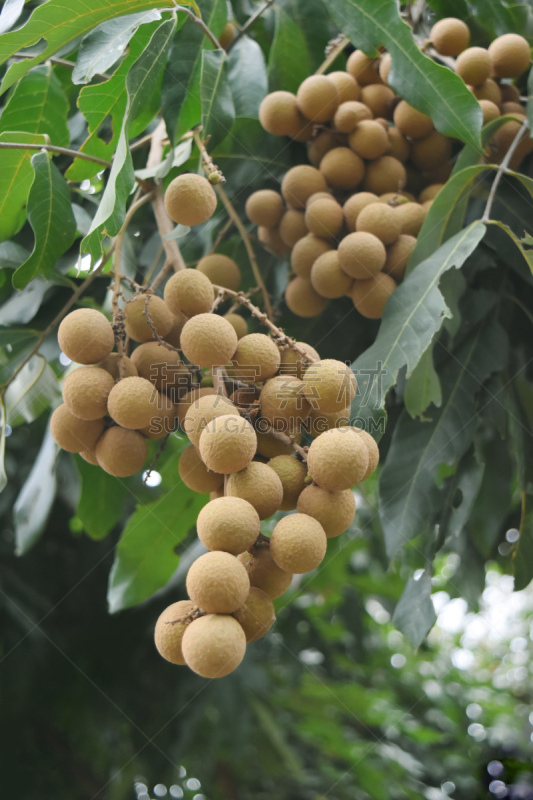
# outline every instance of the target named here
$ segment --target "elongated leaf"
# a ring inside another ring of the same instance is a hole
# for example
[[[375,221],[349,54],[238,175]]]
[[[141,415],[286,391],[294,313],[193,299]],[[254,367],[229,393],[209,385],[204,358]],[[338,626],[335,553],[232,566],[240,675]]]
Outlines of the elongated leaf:
[[[9,299],[0,307],[0,325],[26,324],[35,316],[41,305],[46,291],[50,288],[50,284],[42,278],[37,278],[31,284],[21,291],[13,293]]]
[[[37,542],[45,528],[55,497],[57,484],[55,470],[56,460],[59,449],[47,428],[39,453],[31,471],[22,488],[14,504],[13,513],[15,532],[15,550],[17,555],[23,555]]]
[[[15,268],[25,261],[29,254],[29,252],[23,247],[15,242],[9,241],[0,244],[0,267]],[[1,274],[5,276],[5,272]]]
[[[26,219],[26,205],[34,174],[31,161],[34,151],[13,149],[13,150],[1,150],[2,165],[0,172],[0,241],[6,240],[19,231]],[[13,132],[0,133],[0,143],[7,142],[26,144],[39,144],[46,143],[46,137],[41,135]]]
[[[492,38],[511,32],[524,31],[526,27],[528,16],[527,4],[521,5],[517,3],[513,5],[504,3],[499,0],[470,0],[471,11],[476,21],[484,28],[490,32]]]
[[[495,547],[503,536],[505,521],[509,514],[512,504],[512,484],[515,468],[510,456],[508,443],[503,440],[499,433],[494,433],[490,439],[485,430],[476,446],[478,469],[482,468],[476,477],[476,466],[472,465],[470,475],[463,474],[459,487],[464,498],[469,499],[474,491],[477,476],[478,489],[473,498],[473,504],[468,516],[466,532],[470,540],[484,559],[489,558],[494,552]],[[449,525],[457,527],[457,521],[452,513]],[[451,533],[455,532],[452,526]]]
[[[281,90],[296,92],[301,82],[312,72],[311,61],[304,32],[284,9],[275,4],[274,11],[276,18],[275,34],[269,54],[268,73],[270,91]]]
[[[460,535],[468,522],[468,532],[471,536],[473,524],[471,513],[480,491],[485,474],[485,463],[481,461],[470,450],[459,464],[454,475],[449,480],[448,493],[442,511],[442,515],[439,521],[439,537],[443,542]],[[488,521],[491,509],[487,509],[483,522]],[[500,497],[497,493],[497,502],[500,503]],[[501,477],[499,470],[497,477]]]
[[[60,82],[56,76],[51,65],[47,64],[33,70],[22,78],[11,94],[0,118],[0,132],[13,131],[22,131],[33,134],[47,134],[53,143],[60,146],[68,146],[70,142],[70,135],[67,124],[67,117],[69,110],[68,100]]]
[[[233,100],[228,82],[227,65],[227,56],[224,50],[217,50],[213,51],[203,50],[200,83],[200,91],[202,118],[202,124],[204,135],[209,136],[209,145],[213,147],[224,139],[230,132],[235,115]]]
[[[228,60],[228,77],[233,99],[236,118],[248,118],[257,119],[259,106],[261,101],[268,91],[268,82],[264,57],[260,46],[252,39],[247,36],[242,36],[231,49]]]
[[[279,181],[282,175],[290,166],[290,155],[286,147],[280,150],[278,141],[263,130],[258,120],[244,119],[237,119],[234,124],[232,134],[213,151],[212,155],[215,161],[223,171],[228,183],[228,188],[235,192],[242,188],[248,187],[261,177],[267,180]]]
[[[433,604],[431,600],[431,574],[425,569],[423,573],[418,579],[411,577],[408,581],[393,614],[392,622],[406,637],[414,650],[418,649],[437,620]]]
[[[404,397],[405,406],[411,417],[421,416],[432,403],[437,407],[441,406],[442,397],[440,381],[433,363],[433,349],[431,345],[423,354],[407,381]]]
[[[12,427],[24,423],[30,423],[46,410],[56,404],[61,395],[55,374],[42,355],[34,355],[10,384],[5,394],[6,416],[8,424]]]
[[[3,398],[0,396],[0,491],[1,493],[7,484],[7,477],[5,469],[5,445],[7,422],[7,417],[5,405]]]
[[[23,289],[32,279],[41,274],[47,276],[52,273],[57,260],[72,244],[76,235],[76,224],[72,210],[69,190],[65,180],[53,163],[48,153],[39,153],[32,157],[32,165],[35,171],[35,178],[30,191],[28,201],[28,217],[34,233],[35,240],[34,249],[30,258],[16,270],[13,276],[13,287]]]
[[[121,517],[124,500],[128,491],[125,481],[112,476],[106,473],[101,469],[85,462],[81,457],[76,457],[76,465],[81,477],[81,493],[76,513],[83,525],[83,529],[92,539],[99,540],[104,538],[110,533]]]
[[[331,12],[339,27],[355,45],[370,53],[380,46],[385,46],[392,56],[392,64],[388,82],[397,93],[413,106],[431,117],[437,130],[446,135],[457,138],[466,143],[479,146],[482,121],[482,112],[477,101],[458,76],[452,71],[437,64],[419,51],[408,25],[401,20],[397,0],[332,0],[328,4]]]
[[[25,0],[5,0],[2,8],[0,12],[0,34],[1,34],[13,27],[23,11]]]
[[[518,467],[518,479],[521,495],[520,536],[513,554],[513,562],[515,577],[515,588],[519,590],[525,588],[533,578],[533,421],[533,385],[522,378],[516,378],[513,382],[511,403],[508,403],[510,428]]]

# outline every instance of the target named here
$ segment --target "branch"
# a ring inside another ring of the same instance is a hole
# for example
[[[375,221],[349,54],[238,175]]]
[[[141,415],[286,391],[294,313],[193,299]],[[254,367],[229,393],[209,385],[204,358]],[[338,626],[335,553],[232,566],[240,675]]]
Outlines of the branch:
[[[524,134],[528,127],[528,121],[525,119],[521,126],[511,144],[501,163],[497,168],[496,175],[490,190],[489,195],[483,216],[481,222],[487,222],[490,220],[490,216],[497,189],[504,173],[508,171],[509,164]]]
[[[108,168],[112,166],[110,162],[104,160],[75,150],[58,146],[45,144],[25,144],[21,143],[1,142],[0,149],[17,149],[41,151],[43,150],[58,154],[66,155],[74,158],[78,158],[96,163]]]
[[[48,57],[47,59],[50,63],[58,65],[67,67],[73,70],[76,66],[76,63],[74,62],[57,57]],[[22,52],[18,52],[10,56],[10,58],[23,59],[30,59],[34,58],[34,54]],[[104,80],[109,80],[111,76],[105,73],[95,73],[94,77],[98,77]]]
[[[308,448],[304,448],[297,444],[293,435],[288,435],[280,431],[278,431],[270,425],[267,433],[285,444],[292,446],[295,452],[301,459],[305,463],[307,463]]]
[[[202,29],[204,33],[210,40],[213,44],[216,49],[223,49],[219,41],[210,30],[203,20],[195,15],[189,8],[178,5],[174,5],[174,9],[179,12],[180,11],[184,12],[192,21]]]
[[[237,34],[231,44],[228,48],[228,52],[232,48],[236,42],[243,36],[262,14],[273,4],[275,0],[266,0],[263,6],[258,9],[247,21]]]
[[[341,34],[331,43],[331,47],[327,48],[328,51],[325,59],[314,74],[319,75],[325,73],[326,71],[343,51],[350,42],[349,38]]]

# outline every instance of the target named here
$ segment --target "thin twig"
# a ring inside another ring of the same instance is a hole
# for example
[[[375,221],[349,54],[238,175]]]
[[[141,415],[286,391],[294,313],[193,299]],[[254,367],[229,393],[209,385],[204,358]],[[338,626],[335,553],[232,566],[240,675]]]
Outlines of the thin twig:
[[[96,163],[108,168],[112,166],[110,162],[104,160],[97,157],[86,154],[82,152],[59,146],[44,144],[29,144],[6,142],[0,143],[0,149],[13,149],[32,150],[39,151],[43,150],[54,153],[69,156],[73,158],[78,158]]]
[[[162,346],[171,351],[177,352],[181,354],[181,350],[165,341],[159,334],[151,318],[148,308],[149,299],[152,293],[146,293],[143,314],[146,318],[148,324],[151,329],[154,339],[158,341]]]
[[[228,231],[232,227],[234,223],[233,219],[229,218],[219,232],[208,254],[214,253]]]
[[[339,41],[332,48],[327,55],[325,59],[314,74],[319,75],[325,73],[327,69],[331,66],[336,59],[344,50],[349,43],[349,38],[343,35],[339,35]]]
[[[307,462],[308,448],[304,448],[297,444],[293,435],[286,434],[281,431],[277,431],[273,426],[269,426],[267,433],[285,444],[290,445],[305,464]],[[262,423],[264,424],[265,420],[263,418]]]
[[[481,222],[487,222],[490,220],[490,216],[497,189],[504,173],[508,171],[509,164],[529,124],[525,119],[519,130],[515,136],[505,156],[496,171],[496,175],[492,184],[483,216]]]
[[[234,45],[249,29],[256,21],[276,0],[266,0],[263,6],[256,10],[253,15],[252,15],[238,32],[231,44],[228,48],[228,52]]]
[[[50,63],[74,69],[76,67],[76,63],[68,60],[57,57],[48,57],[47,59]],[[22,52],[18,52],[10,56],[10,58],[25,59],[32,59],[36,56],[34,54]],[[105,73],[95,73],[94,76],[102,79],[103,80],[109,80],[111,76]]]
[[[212,366],[211,373],[213,381],[213,386],[217,394],[223,395],[224,397],[228,397],[224,377],[225,379],[225,372],[224,367],[220,366]]]
[[[150,284],[150,278],[151,272],[148,273],[147,277],[147,281],[149,286],[154,293],[160,285],[168,278],[173,271],[173,267],[171,262],[167,260],[164,264],[162,268]],[[158,251],[157,258],[155,262],[156,265],[163,251],[163,247],[162,244]]]
[[[204,33],[210,40],[213,44],[216,49],[222,49],[221,44],[203,20],[195,15],[189,8],[178,5],[174,5],[174,9],[179,12],[180,11],[184,12],[192,21],[202,29]]]

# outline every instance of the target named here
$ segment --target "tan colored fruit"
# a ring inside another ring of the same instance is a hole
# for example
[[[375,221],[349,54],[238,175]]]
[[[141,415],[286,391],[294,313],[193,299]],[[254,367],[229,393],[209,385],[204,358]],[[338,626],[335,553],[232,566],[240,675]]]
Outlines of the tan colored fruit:
[[[209,219],[216,210],[217,200],[216,194],[212,186],[205,177],[193,173],[187,173],[178,176],[171,181],[166,190],[164,198],[165,207],[169,216],[175,223],[187,226],[193,226],[203,223]]]
[[[259,190],[251,194],[246,201],[245,212],[249,220],[257,226],[263,226],[269,228],[277,226],[281,219],[285,210],[282,197],[278,192],[267,189]]]
[[[366,232],[355,232],[349,234],[341,240],[337,251],[340,267],[351,279],[366,279],[378,273],[384,266],[386,259],[386,252],[384,244],[374,234]]]
[[[381,195],[387,192],[397,192],[403,189],[407,181],[406,171],[404,165],[397,159],[389,155],[385,155],[367,164],[365,173],[364,188],[366,191]]]
[[[348,407],[332,413],[326,413],[317,409],[312,409],[306,423],[306,430],[314,437],[332,428],[345,426],[350,422],[351,409]]]
[[[506,102],[501,105],[501,115],[520,114],[524,114],[524,107],[520,103],[514,102]]]
[[[279,455],[269,461],[267,466],[276,473],[281,482],[283,489],[283,498],[281,502],[280,509],[286,511],[295,509],[298,498],[305,486],[305,482],[307,475],[307,469],[305,465],[293,456],[289,455]],[[295,571],[290,569],[286,571]]]
[[[113,378],[107,371],[97,367],[81,367],[68,374],[63,384],[62,394],[64,403],[73,414],[83,420],[95,420],[104,417],[107,413],[107,397],[115,384]]]
[[[379,122],[372,120],[364,120],[357,124],[355,130],[350,134],[349,141],[350,147],[359,157],[367,159],[374,159],[384,154],[389,149],[389,140],[388,135]],[[378,88],[386,88],[384,87],[375,87]]]
[[[201,434],[208,423],[218,417],[230,414],[235,414],[236,410],[235,406],[228,398],[221,394],[209,394],[194,400],[188,409],[181,426],[184,431],[193,445],[198,448]]]
[[[425,221],[426,213],[420,204],[416,202],[407,202],[396,206],[396,215],[401,224],[401,233],[416,237]]]
[[[158,440],[168,435],[174,431],[176,419],[176,406],[170,397],[165,394],[160,392],[156,392],[155,407],[149,425],[139,431],[148,439]]]
[[[390,119],[392,115],[392,111],[395,97],[394,92],[387,86],[380,84],[371,84],[362,88],[361,93],[361,100],[371,111],[374,117],[381,117],[386,119]]]
[[[401,234],[394,244],[389,247],[387,253],[387,259],[384,268],[384,272],[392,276],[395,280],[400,281],[403,277],[410,257],[416,245],[416,237],[405,234]]]
[[[513,84],[507,83],[509,84],[500,84],[501,98],[501,102],[514,102],[518,103],[520,100],[520,93],[517,87]]]
[[[383,194],[379,197],[379,201],[387,204],[394,208],[398,208],[408,202],[416,202],[416,199],[414,195],[404,190],[400,192],[391,192]]]
[[[283,177],[281,187],[281,191],[284,199],[290,206],[296,209],[304,209],[309,197],[316,192],[326,191],[327,187],[325,179],[320,171],[314,167],[307,165],[298,165],[290,169]]]
[[[514,118],[503,124],[495,133],[491,141],[491,150],[494,162],[500,163],[518,134],[522,125],[525,120],[525,116],[521,114],[513,114]],[[525,138],[518,146],[511,160],[510,165],[510,169],[516,169],[519,165],[522,159],[531,150],[531,140]]]
[[[248,334],[248,326],[246,320],[240,315],[236,313],[232,312],[224,315],[224,318],[231,324],[235,331],[239,340]]]
[[[224,50],[227,50],[234,40],[237,34],[237,29],[235,25],[231,22],[227,22],[220,35],[219,36],[219,42],[221,46]]]
[[[237,291],[240,285],[241,279],[241,272],[234,260],[222,254],[212,253],[199,260],[195,268],[208,277],[211,283],[227,288],[233,291]]]
[[[181,428],[183,425],[183,421],[189,408],[193,402],[201,397],[208,395],[213,395],[217,394],[216,390],[211,386],[195,388],[185,393],[179,400],[176,405],[176,415]]]
[[[309,232],[305,223],[305,217],[303,212],[295,209],[288,209],[283,216],[279,226],[279,235],[284,244],[291,248],[302,238]]]
[[[168,334],[174,324],[174,316],[162,298],[154,295],[145,294],[139,296],[127,303],[124,309],[125,315],[125,329],[130,338],[138,342],[149,342],[157,339],[148,321],[148,315],[153,327],[158,335],[162,338]]]
[[[331,250],[321,256],[314,262],[311,273],[311,282],[315,290],[323,297],[330,299],[339,298],[349,294],[352,286],[352,280],[341,268],[338,254],[336,250]]]
[[[275,255],[281,256],[289,252],[291,248],[283,242],[279,233],[279,228],[267,228],[260,226],[257,231],[257,238],[264,247]]]
[[[288,136],[295,139],[307,126],[307,121],[299,110],[295,94],[284,91],[277,91],[269,94],[262,101],[259,108],[259,120],[264,129],[272,134],[280,136]]]
[[[225,496],[224,489],[223,485],[222,487],[217,490],[214,491],[209,493],[209,499],[212,500],[220,498]]]
[[[280,439],[269,433],[265,433],[258,430],[256,431],[257,439],[257,454],[266,458],[271,459],[279,455],[291,455],[293,451],[292,443],[286,443]],[[295,444],[301,443],[301,433],[293,433]]]
[[[96,366],[107,371],[116,382],[119,378],[119,357],[118,353],[112,353]],[[138,373],[133,361],[127,356],[123,356],[122,361],[124,372],[124,377],[129,377],[136,376]]]
[[[252,505],[244,499],[237,497],[225,496],[209,502],[201,509],[197,521],[197,530],[200,541],[211,551],[222,551],[236,555],[246,551],[253,546],[260,532],[260,521],[258,513]]]
[[[309,366],[303,377],[305,395],[313,409],[331,413],[344,409],[350,406],[355,396],[357,385],[354,373],[345,363],[334,359],[323,359]]]
[[[299,574],[308,572],[316,568],[324,558],[327,547],[327,537],[321,524],[311,516],[301,513],[296,513],[284,517],[276,524],[270,539],[270,550],[272,558],[281,569]]]
[[[342,133],[351,133],[360,122],[371,120],[373,115],[370,109],[364,103],[356,101],[347,101],[340,104],[335,114],[333,123],[336,130]]]
[[[475,97],[479,100],[483,99],[492,101],[494,103],[499,106],[502,103],[501,90],[498,84],[492,79],[488,78],[484,83],[477,87],[470,87],[472,90]]]
[[[172,346],[178,348],[180,347],[180,337],[181,331],[187,319],[185,315],[180,312],[174,315],[172,327],[165,337],[163,337],[166,342]]]
[[[498,37],[489,45],[488,52],[492,62],[494,73],[498,78],[516,78],[522,75],[529,67],[531,59],[530,47],[528,41],[523,37],[515,33],[508,33]]]
[[[165,391],[169,389],[178,389],[190,386],[190,373],[187,367],[181,362],[179,353],[166,348],[158,342],[148,342],[141,345],[134,350],[131,358],[139,376],[151,382],[157,389]]]
[[[149,426],[155,407],[156,394],[154,386],[147,379],[140,377],[128,377],[115,384],[108,397],[108,411],[113,420],[122,427],[130,429],[140,429]]]
[[[164,299],[173,314],[182,314],[189,318],[199,314],[208,313],[212,306],[214,299],[214,288],[208,277],[195,269],[189,268],[180,271],[172,275],[166,283],[164,291]]]
[[[371,233],[379,239],[386,245],[392,244],[398,237],[401,231],[401,223],[396,214],[396,209],[380,202],[368,205],[363,208],[359,214],[356,221],[356,231]]]
[[[321,525],[328,538],[337,537],[348,529],[354,519],[356,507],[354,495],[350,489],[332,492],[326,490],[316,485],[309,485],[303,490],[298,499],[297,512],[310,516],[318,521]]]
[[[317,135],[313,140],[308,143],[307,147],[309,162],[315,167],[319,167],[320,162],[325,153],[337,146],[337,138],[333,132],[328,130],[325,130]]]
[[[199,454],[194,446],[190,444],[181,454],[178,465],[178,469],[181,480],[191,490],[201,494],[205,494],[216,491],[222,488],[224,479],[222,475],[209,471],[201,459]]]
[[[463,80],[467,84],[477,87],[484,83],[490,76],[492,72],[492,61],[489,52],[483,48],[479,47],[471,47],[461,52],[456,61],[456,72]]]
[[[449,160],[451,156],[452,144],[450,139],[435,130],[426,137],[413,142],[411,146],[411,163],[418,169],[424,172],[430,172],[438,168]]]
[[[249,422],[237,414],[228,414],[214,419],[207,424],[200,436],[199,449],[202,459],[208,468],[222,474],[230,474],[245,468],[252,460],[256,452],[257,440],[255,432]]]
[[[367,192],[358,192],[354,194],[344,203],[343,210],[346,225],[349,231],[355,231],[355,225],[357,217],[361,210],[367,205],[377,202],[379,200],[378,196],[373,193]]]
[[[355,79],[345,71],[335,71],[326,75],[335,85],[337,89],[339,104],[349,101],[357,101],[359,98],[361,90],[359,85]]]
[[[93,454],[96,443],[102,432],[104,427],[103,419],[83,420],[73,414],[66,405],[62,404],[55,409],[50,420],[50,429],[52,436],[59,447],[68,452],[76,453],[85,452]]]
[[[298,351],[291,347],[281,350],[280,375],[291,375],[301,379],[306,369],[312,361],[321,359],[318,353],[311,345],[304,342],[295,342],[301,350],[302,349],[311,356],[311,360],[306,359]]]
[[[333,118],[335,112],[338,106],[339,100],[337,89],[335,84],[330,78],[323,75],[312,75],[304,80],[300,86],[296,96],[299,109],[306,118],[314,122],[325,122]]]
[[[317,437],[311,444],[308,454],[308,469],[313,479],[320,487],[329,491],[340,491],[348,489],[363,480],[368,468],[369,458],[367,446],[353,427],[347,426],[330,430]]]
[[[231,363],[231,374],[244,382],[262,382],[274,376],[278,371],[280,364],[280,352],[273,340],[267,335],[259,333],[252,333],[242,338],[239,342]]]
[[[116,426],[108,429],[104,432],[96,444],[95,453],[100,467],[109,474],[118,477],[128,477],[133,475],[143,467],[147,457],[147,447],[145,438],[137,431]]]
[[[366,480],[374,472],[378,465],[380,456],[378,446],[374,438],[366,431],[358,427],[354,427],[354,431],[360,436],[367,448],[369,459],[367,470],[363,479]]]
[[[167,607],[160,615],[155,625],[154,638],[156,648],[161,656],[173,664],[181,665],[185,664],[181,646],[184,633],[189,623],[195,607],[193,603],[187,600],[176,602]]]
[[[259,400],[261,409],[261,416],[269,422],[275,429],[284,433],[292,433],[299,430],[299,427],[307,417],[310,407],[304,395],[304,384],[299,380],[291,376],[281,375],[270,379],[262,388]]]
[[[208,613],[222,614],[234,612],[244,604],[249,593],[250,583],[246,569],[230,552],[212,551],[201,556],[193,562],[186,576],[186,584],[187,592],[193,603]]]
[[[481,99],[479,103],[482,109],[483,115],[483,126],[500,116],[500,110],[498,106],[489,100]]]
[[[269,547],[261,546],[255,546],[251,553],[243,553],[236,558],[243,564],[248,574],[251,586],[261,589],[273,599],[280,597],[289,587],[292,581],[293,574],[281,569],[274,561],[270,553]]]
[[[290,311],[301,317],[313,317],[318,315],[324,310],[327,305],[327,300],[319,295],[314,289],[310,281],[300,277],[295,277],[288,285],[285,291],[285,301]]]
[[[113,349],[115,340],[112,326],[104,315],[97,310],[86,308],[81,308],[69,313],[62,321],[58,329],[58,342],[61,349],[70,360],[85,365],[94,365],[108,357]]]
[[[227,483],[227,495],[236,499],[240,498],[253,506],[260,519],[266,519],[280,509],[283,498],[283,486],[279,477],[268,465],[253,460],[245,469],[231,475]],[[249,549],[250,545],[243,549]]]
[[[389,145],[387,153],[402,163],[406,162],[410,153],[410,145],[408,141],[398,129],[391,126],[388,130]]]
[[[431,118],[407,103],[403,99],[395,108],[393,116],[395,125],[403,135],[407,136],[413,139],[418,139],[427,136],[433,130],[434,126]]]
[[[328,191],[323,192],[317,192],[309,197],[306,203],[306,209],[308,209],[315,201],[320,200],[334,200],[332,193]]]
[[[99,466],[94,452],[92,453],[88,451],[83,452],[83,451],[78,454],[84,461],[85,461],[90,464],[95,466]]]
[[[314,261],[321,255],[331,250],[331,245],[323,239],[313,234],[309,233],[297,242],[293,248],[291,254],[291,266],[294,273],[298,276],[305,279],[309,279]]]
[[[243,607],[235,612],[234,616],[243,629],[248,643],[256,641],[264,636],[272,626],[275,620],[275,612],[272,600],[268,594],[262,590],[256,587],[251,587],[248,597]]]
[[[182,352],[191,363],[210,370],[213,366],[224,365],[231,359],[237,348],[238,341],[236,332],[230,323],[223,317],[213,314],[206,313],[199,314],[187,321],[182,331],[181,338]]]
[[[390,53],[384,53],[381,57],[379,65],[379,74],[383,82],[387,84],[390,71],[392,65],[392,61]]]
[[[419,198],[419,203],[424,203],[429,200],[433,200],[438,194],[443,187],[443,184],[433,184],[428,186],[420,193]]]
[[[379,58],[371,57],[366,55],[360,50],[356,50],[349,56],[346,67],[347,72],[358,82],[360,86],[382,82],[378,72],[379,66]]]
[[[195,620],[188,625],[183,637],[182,644],[183,656],[188,667],[202,677],[209,679],[222,678],[236,669],[244,658],[246,647],[246,637],[242,627],[232,616],[217,614],[208,614]]]
[[[448,17],[440,20],[434,24],[430,32],[429,38],[435,49],[440,54],[446,56],[456,56],[468,47],[470,40],[470,31],[468,27],[462,20],[452,17]]]
[[[249,384],[251,385],[247,385],[240,386],[231,394],[230,399],[239,409],[247,409],[252,405],[257,405],[260,392],[260,387]]]
[[[335,239],[341,231],[344,221],[343,211],[341,205],[331,196],[327,198],[318,198],[313,202],[307,205],[305,216],[305,223],[307,230],[316,236],[326,239]]]
[[[370,319],[378,319],[382,317],[385,306],[390,296],[398,286],[392,277],[381,272],[373,278],[367,280],[355,281],[352,290],[352,299],[357,310],[363,316]]]
[[[331,150],[325,155],[320,163],[320,171],[328,183],[335,189],[352,190],[359,185],[365,174],[365,166],[363,161],[349,147],[338,147]]]

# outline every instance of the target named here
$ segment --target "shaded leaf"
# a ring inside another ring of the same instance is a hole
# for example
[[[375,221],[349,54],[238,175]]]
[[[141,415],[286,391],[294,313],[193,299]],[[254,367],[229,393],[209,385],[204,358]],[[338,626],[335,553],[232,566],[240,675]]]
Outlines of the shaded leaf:
[[[26,220],[26,204],[34,176],[31,159],[35,151],[13,149],[15,150],[2,150],[2,167],[0,171],[0,241],[6,240],[18,232]],[[13,132],[0,133],[0,142],[9,142],[25,144],[37,144],[46,143],[46,137],[41,135]]]
[[[9,386],[5,394],[6,418],[12,428],[24,422],[28,423],[33,421],[45,410],[54,405],[61,396],[57,383],[57,379],[52,369],[41,355],[35,355],[27,363]]]
[[[13,131],[21,131],[34,134],[47,134],[53,144],[60,146],[68,146],[70,142],[70,135],[67,123],[69,108],[68,100],[60,82],[56,76],[51,65],[47,64],[33,70],[22,78],[10,95],[0,118],[0,132]]]
[[[411,577],[407,582],[405,588],[393,614],[392,622],[406,637],[414,650],[417,650],[437,620],[433,604],[431,600],[431,574],[425,569],[423,573],[418,579]]]
[[[25,261],[29,255],[29,252],[23,247],[15,242],[8,241],[0,244],[0,267],[5,268],[15,268]],[[3,274],[5,277],[5,271]]]
[[[442,511],[442,515],[439,521],[439,540],[443,543],[451,538],[457,537],[462,533],[467,522],[470,532],[472,523],[470,514],[479,492],[484,475],[484,463],[475,456],[471,449],[460,462],[453,476],[448,479],[444,488],[447,494]]]
[[[259,44],[247,36],[242,36],[231,49],[228,58],[228,78],[233,100],[236,118],[248,118],[257,119],[260,102],[268,92],[268,81],[264,56]]]
[[[522,32],[526,27],[528,16],[528,11],[526,6],[518,4],[509,5],[498,0],[470,0],[471,12],[476,21],[484,28],[490,32],[492,38],[511,32]]]
[[[23,555],[37,542],[44,530],[55,498],[57,485],[55,470],[57,456],[59,449],[47,427],[39,453],[30,473],[22,487],[13,507],[13,513],[15,533],[15,551],[18,556]]]
[[[202,55],[200,90],[203,134],[210,137],[208,146],[213,147],[224,139],[230,132],[235,115],[233,100],[228,82],[227,69],[227,56],[224,50],[217,50],[213,51],[203,50]]]
[[[76,456],[76,465],[81,477],[81,492],[76,514],[82,522],[84,532],[93,539],[98,540],[105,538],[119,521],[122,513],[124,501],[128,491],[127,485],[124,480],[111,476],[98,467],[89,464],[80,457]]]
[[[0,307],[0,324],[3,326],[8,325],[28,323],[34,317],[41,305],[45,294],[49,287],[49,283],[42,278],[36,278],[24,290],[13,293],[11,297]]]
[[[468,520],[467,534],[484,559],[490,557],[503,532],[502,527],[509,513],[512,501],[512,492],[513,466],[509,452],[508,444],[496,433],[489,438],[485,432],[477,444],[476,450],[477,460],[482,469],[479,485]],[[462,492],[468,492],[468,487],[463,485]],[[470,478],[474,481],[474,466]]]
[[[25,0],[5,0],[2,8],[0,12],[0,34],[1,34],[9,30],[13,27],[23,11]]]
[[[3,397],[0,397],[0,491],[1,493],[7,484],[7,476],[5,470],[5,446],[7,422],[7,415]]]
[[[513,397],[508,405],[510,428],[518,469],[518,482],[521,495],[520,536],[513,553],[513,563],[515,578],[515,589],[519,590],[525,588],[533,578],[533,410],[533,384],[517,376],[513,383]]]
[[[283,173],[291,166],[290,155],[287,148],[280,148],[278,141],[264,130],[258,120],[244,119],[237,119],[234,124],[231,136],[219,145],[211,154],[214,160],[223,172],[228,182],[228,189],[235,193],[241,188],[248,187],[259,179],[270,180],[276,183],[280,180]]]
[[[301,83],[312,71],[311,63],[304,32],[284,9],[275,4],[274,9],[276,21],[275,34],[269,54],[268,71],[269,85],[270,91],[281,90],[296,92]]]
[[[407,380],[404,396],[404,404],[410,416],[414,418],[421,415],[432,404],[437,407],[441,406],[442,396],[440,382],[433,363],[433,349],[431,345],[422,355],[417,365]]]
[[[528,98],[526,106],[526,110],[527,118],[529,123],[529,127],[530,133],[533,132],[533,70],[530,70],[527,87]]]

